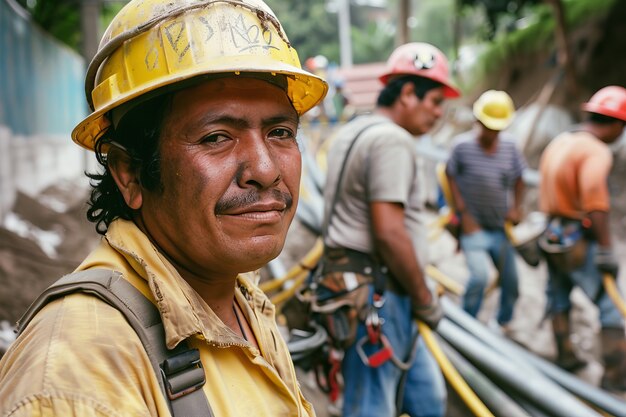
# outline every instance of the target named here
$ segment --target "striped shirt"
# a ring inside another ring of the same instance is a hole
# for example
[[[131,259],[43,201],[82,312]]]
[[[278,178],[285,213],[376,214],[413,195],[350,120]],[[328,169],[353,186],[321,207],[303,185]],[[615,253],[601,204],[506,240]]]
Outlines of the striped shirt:
[[[512,202],[514,186],[527,165],[523,155],[517,150],[513,138],[504,132],[500,132],[496,151],[492,153],[486,153],[479,145],[476,131],[472,130],[459,135],[454,139],[453,146],[447,165],[446,171],[456,182],[467,209],[482,228],[489,229],[499,229],[503,227],[506,214]]]

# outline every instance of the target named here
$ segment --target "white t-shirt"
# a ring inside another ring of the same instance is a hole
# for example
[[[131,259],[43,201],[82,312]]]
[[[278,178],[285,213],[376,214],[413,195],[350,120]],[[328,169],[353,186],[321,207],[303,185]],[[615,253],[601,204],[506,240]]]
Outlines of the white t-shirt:
[[[328,153],[328,173],[324,192],[325,206],[325,222],[328,217],[337,185],[338,176],[348,148],[356,135],[362,130],[366,129],[358,138],[348,158],[336,205],[331,217],[329,228],[325,242],[327,246],[348,248],[367,253],[373,253],[373,244],[370,223],[371,214],[369,205],[372,201],[401,203],[405,210],[405,225],[411,236],[420,263],[423,267],[427,259],[426,233],[424,226],[423,211],[425,195],[419,188],[417,158],[414,142],[415,138],[407,131],[382,115],[369,115],[360,117],[342,127],[336,134]]]

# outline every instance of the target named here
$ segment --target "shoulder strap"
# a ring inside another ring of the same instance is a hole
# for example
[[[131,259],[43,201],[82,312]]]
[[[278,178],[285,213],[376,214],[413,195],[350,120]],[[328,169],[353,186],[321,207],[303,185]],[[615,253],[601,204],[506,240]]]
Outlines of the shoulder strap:
[[[22,332],[35,315],[48,303],[63,296],[78,292],[89,294],[97,297],[119,310],[139,337],[148,355],[164,395],[169,400],[172,417],[196,415],[213,417],[213,413],[201,388],[205,383],[205,376],[197,349],[190,349],[186,342],[182,342],[174,349],[168,350],[165,344],[165,333],[159,312],[156,306],[122,276],[119,272],[101,269],[92,269],[66,275],[53,284],[36,299],[18,322],[17,327],[18,334]]]
[[[328,215],[325,220],[322,226],[322,236],[324,241],[328,233],[331,222],[331,218],[334,213],[337,202],[340,189],[347,164],[348,158],[356,143],[359,138],[367,129],[376,125],[382,124],[387,122],[374,122],[366,126],[359,131],[352,140],[347,150],[341,165],[332,202],[329,211]]]

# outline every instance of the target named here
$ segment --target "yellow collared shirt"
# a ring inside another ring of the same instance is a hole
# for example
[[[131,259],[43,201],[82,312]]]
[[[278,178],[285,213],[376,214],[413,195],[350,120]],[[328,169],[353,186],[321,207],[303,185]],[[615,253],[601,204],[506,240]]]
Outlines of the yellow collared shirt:
[[[104,268],[119,271],[130,282],[158,306],[164,325],[167,345],[170,349],[186,338],[191,346],[199,349],[207,381],[203,388],[215,416],[267,417],[286,416],[315,416],[312,407],[302,396],[286,344],[279,333],[275,321],[275,308],[261,291],[245,276],[238,276],[236,286],[236,297],[254,333],[260,348],[255,348],[227,327],[131,221],[117,220],[111,224],[106,237],[78,269]],[[0,362],[0,417],[68,416],[84,417],[99,416],[170,416],[168,404],[161,392],[159,383],[139,338],[118,311],[95,297],[83,294],[73,294],[47,304],[35,317]]]

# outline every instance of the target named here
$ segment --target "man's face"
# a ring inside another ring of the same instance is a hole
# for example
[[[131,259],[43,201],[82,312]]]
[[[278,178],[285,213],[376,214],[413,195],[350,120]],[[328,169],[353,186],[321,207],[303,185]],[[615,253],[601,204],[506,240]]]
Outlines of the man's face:
[[[480,142],[488,146],[492,145],[498,138],[499,134],[499,131],[490,129],[483,124],[479,121],[477,121],[479,128],[479,138]]]
[[[613,143],[620,139],[624,131],[626,124],[626,122],[622,122],[621,120],[616,120],[614,123],[610,124],[607,143]]]
[[[283,89],[254,78],[233,77],[209,81],[176,94],[164,123],[160,145],[162,192],[142,190],[142,203],[139,221],[151,238],[179,269],[186,270],[199,277],[225,277],[259,268],[280,253],[297,205],[301,166],[301,156],[296,140],[298,117]]]
[[[443,113],[444,93],[442,87],[429,90],[421,100],[416,96],[415,107],[413,105],[411,119],[408,123],[409,127],[407,130],[414,135],[421,135],[427,133],[432,129]]]

